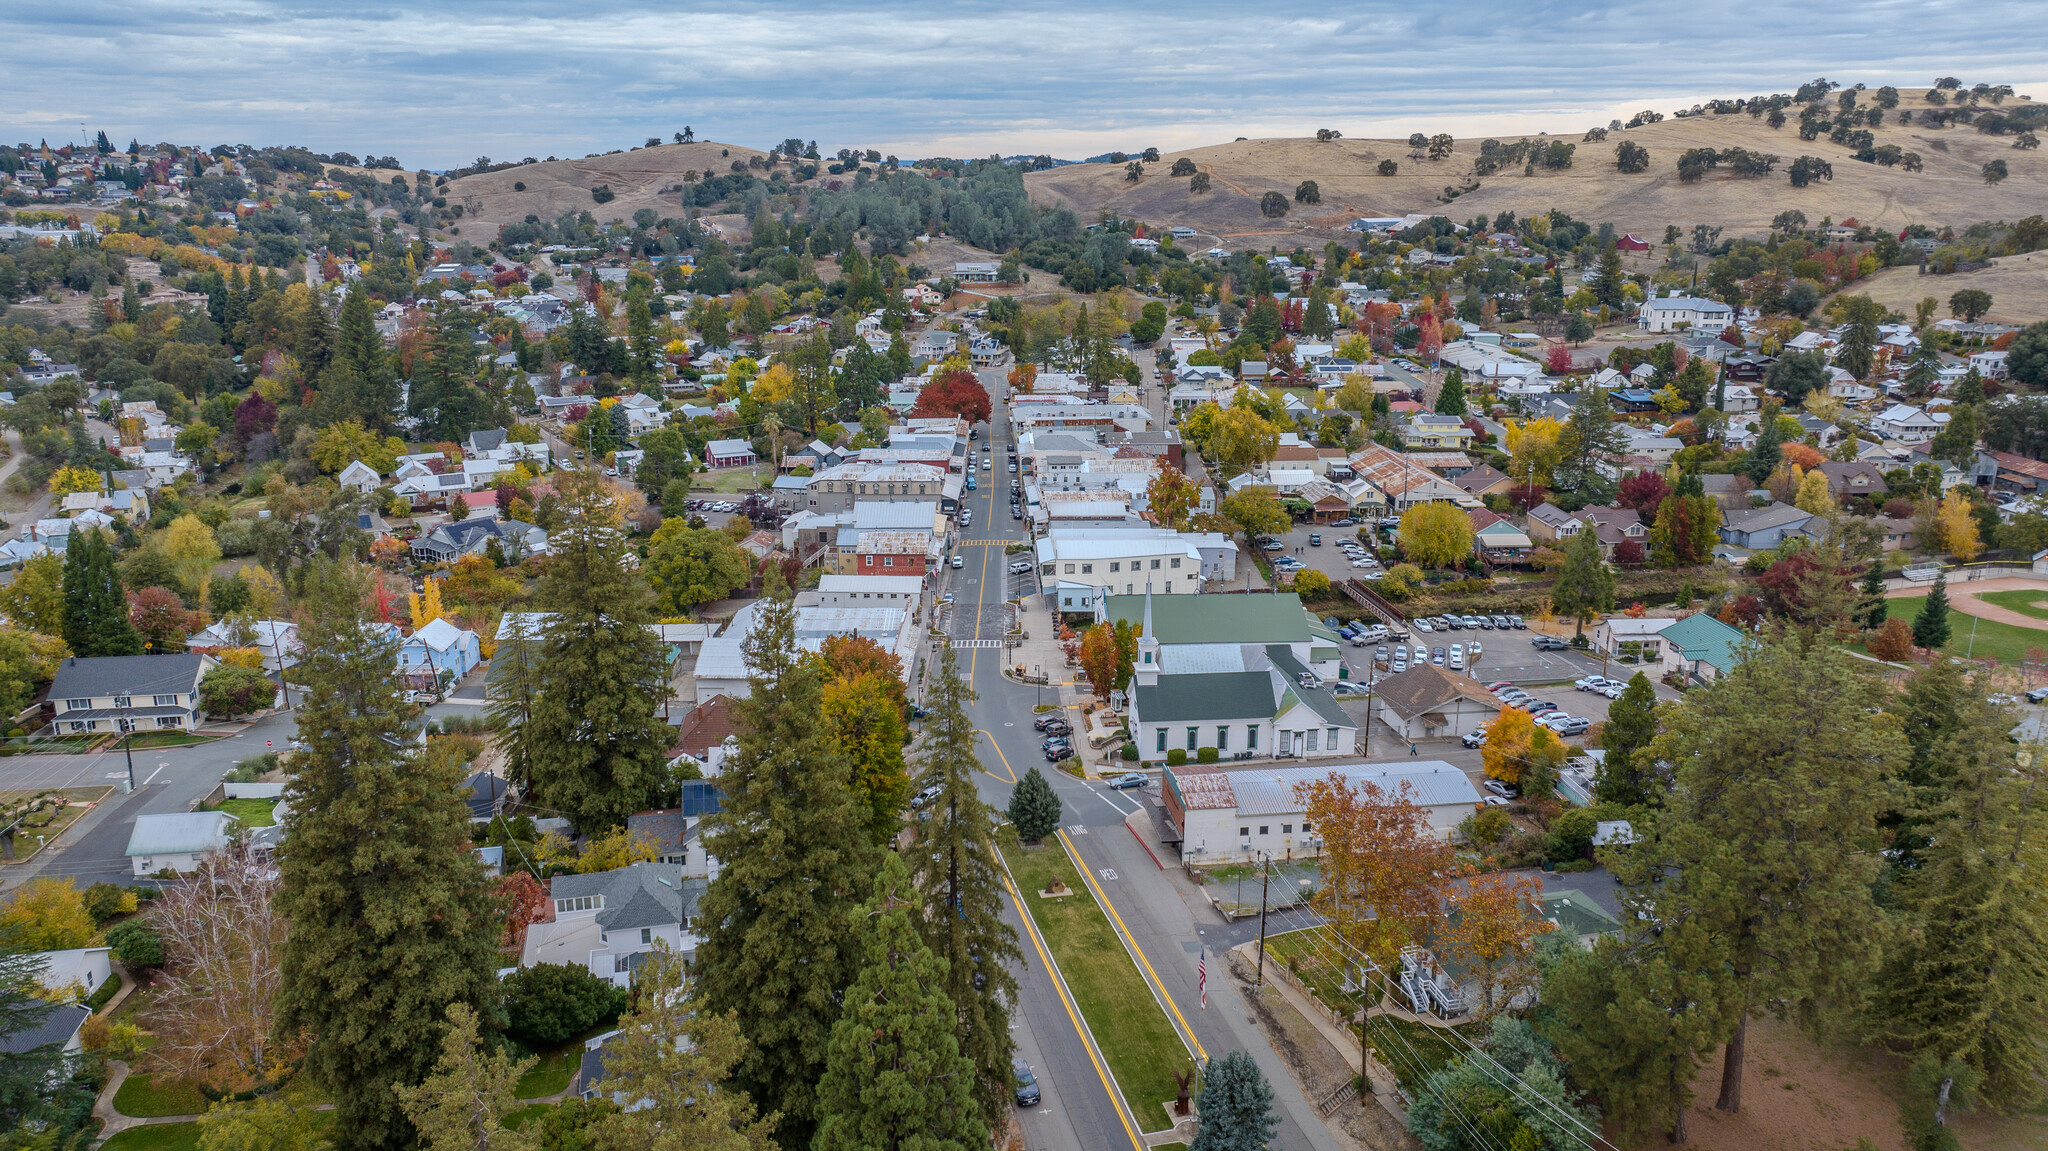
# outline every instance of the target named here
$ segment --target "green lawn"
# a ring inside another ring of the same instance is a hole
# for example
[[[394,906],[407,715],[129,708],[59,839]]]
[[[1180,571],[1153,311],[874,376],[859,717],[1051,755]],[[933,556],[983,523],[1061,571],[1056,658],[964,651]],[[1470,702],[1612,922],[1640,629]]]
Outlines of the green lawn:
[[[197,735],[189,732],[157,732],[140,733],[130,736],[128,745],[131,750],[139,750],[148,748],[193,745],[211,742],[218,737]]]
[[[1325,1007],[1342,1012],[1355,1011],[1358,1005],[1356,996],[1342,991],[1345,974],[1338,966],[1331,951],[1333,943],[1315,940],[1307,930],[1268,935],[1266,942],[1266,962],[1284,967],[1310,989]]]
[[[274,810],[277,801],[270,799],[242,798],[224,800],[218,806],[218,810],[234,815],[240,820],[243,826],[252,828],[257,827],[271,826],[275,823]]]
[[[197,1151],[200,1128],[197,1122],[180,1123],[135,1127],[119,1132],[101,1145],[101,1151]]]
[[[2021,589],[1989,593],[1976,597],[1984,601],[2030,617],[2048,621],[2048,607],[2040,606],[2048,603],[2048,592]]]
[[[206,1113],[211,1103],[195,1087],[174,1079],[159,1079],[153,1075],[137,1073],[128,1076],[114,1098],[114,1108],[122,1114],[138,1118],[146,1118]]]
[[[692,492],[709,491],[728,494],[744,494],[761,489],[763,480],[774,480],[775,472],[764,460],[758,469],[748,468],[729,469],[693,475],[690,486]]]
[[[577,1048],[552,1057],[545,1057],[529,1072],[519,1080],[515,1087],[515,1097],[522,1099],[546,1098],[567,1090],[571,1078],[580,1063],[581,1049]]]
[[[1943,651],[1952,656],[2015,662],[2027,657],[2030,648],[2048,652],[2048,631],[1978,619],[1951,609],[1949,616],[1951,638]],[[1888,614],[1911,624],[1924,606],[1925,596],[1888,598]],[[1994,603],[1997,593],[1983,598]],[[1974,645],[1971,640],[1973,626],[1975,630]],[[2036,595],[2022,590],[2019,595]]]
[[[1173,1099],[1178,1091],[1172,1073],[1191,1068],[1188,1052],[1063,849],[1051,845],[1027,851],[1006,848],[1005,854],[1018,885],[1020,898],[1035,920],[1120,1088],[1141,1126],[1158,1122],[1156,1102]],[[1060,899],[1040,899],[1036,893],[1047,888],[1054,877],[1063,881],[1075,893]]]

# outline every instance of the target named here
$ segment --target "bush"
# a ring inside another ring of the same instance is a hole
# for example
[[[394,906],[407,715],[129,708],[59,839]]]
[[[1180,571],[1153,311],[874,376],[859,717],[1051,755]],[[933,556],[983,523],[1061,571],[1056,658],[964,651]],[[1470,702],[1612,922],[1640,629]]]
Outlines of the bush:
[[[1297,573],[1294,578],[1294,589],[1303,600],[1314,600],[1323,598],[1329,595],[1331,588],[1331,582],[1327,574],[1314,570],[1304,570]]]
[[[220,664],[209,671],[201,681],[199,690],[201,705],[206,712],[215,717],[233,717],[246,715],[269,706],[276,697],[277,687],[261,670],[229,664]]]
[[[1136,761],[1141,757],[1135,742],[1127,742],[1122,748],[1119,754],[1121,759],[1127,761]]]
[[[1501,808],[1488,806],[1465,820],[1465,833],[1475,842],[1486,845],[1498,844],[1513,827],[1512,821]]]
[[[1197,762],[1203,764],[1212,764],[1218,762],[1219,758],[1218,748],[1213,747],[1202,747],[1197,750]]]
[[[627,1008],[628,991],[592,974],[586,967],[542,963],[523,968],[503,981],[509,1034],[533,1047],[554,1046],[597,1026],[615,1021]]]
[[[109,921],[121,915],[131,913],[136,910],[138,903],[133,891],[119,885],[103,882],[90,885],[83,894],[86,911],[97,926],[103,926]]]
[[[164,959],[161,940],[151,925],[140,918],[124,920],[105,931],[104,940],[113,956],[126,966],[136,970],[152,969],[162,966]]]
[[[278,757],[276,752],[267,752],[238,761],[230,772],[223,776],[223,782],[249,783],[257,781],[260,776],[276,769],[278,765]]]
[[[1553,821],[1545,840],[1545,848],[1548,858],[1553,862],[1561,863],[1584,858],[1591,845],[1598,821],[1593,812],[1586,809],[1576,809],[1566,812]]]
[[[1167,755],[1167,762],[1169,766],[1181,766],[1187,764],[1187,754],[1185,748],[1172,748]]]

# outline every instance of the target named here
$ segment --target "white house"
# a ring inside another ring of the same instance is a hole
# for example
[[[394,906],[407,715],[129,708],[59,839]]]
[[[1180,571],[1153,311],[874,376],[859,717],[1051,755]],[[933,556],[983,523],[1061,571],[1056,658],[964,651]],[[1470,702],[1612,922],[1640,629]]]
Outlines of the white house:
[[[1192,862],[1247,860],[1262,852],[1274,857],[1315,853],[1321,838],[1306,816],[1306,802],[1296,788],[1338,775],[1355,788],[1369,782],[1389,795],[1404,795],[1426,812],[1432,833],[1444,839],[1481,804],[1481,797],[1463,770],[1441,760],[1410,760],[1386,763],[1233,768],[1214,765],[1170,767],[1162,773],[1161,799],[1169,824],[1179,836],[1182,859]]]
[[[376,490],[381,484],[381,479],[376,470],[360,460],[352,462],[338,474],[337,481],[341,486],[366,494]]]
[[[681,864],[642,862],[606,872],[555,876],[549,881],[555,919],[528,927],[520,964],[523,968],[545,963],[584,967],[596,976],[623,988],[660,939],[678,956],[693,957],[699,938],[692,921],[706,881],[686,878]]]
[[[1426,663],[1380,680],[1376,688],[1380,720],[1408,740],[1459,735],[1497,717],[1502,705],[1481,683],[1467,675]]]
[[[182,874],[194,872],[205,855],[228,847],[237,818],[222,811],[196,811],[137,815],[125,855],[130,859],[134,876],[142,877],[167,870]]]
[[[1904,404],[1894,404],[1873,418],[1871,428],[1881,436],[1909,444],[1930,442],[1939,430],[1941,424],[1920,407]]]
[[[1716,300],[1677,295],[1652,298],[1643,304],[1637,315],[1639,330],[1655,333],[1665,333],[1688,328],[1701,328],[1717,332],[1733,322],[1734,310],[1731,306]]]
[[[295,623],[283,620],[251,620],[249,624],[249,645],[262,652],[264,669],[275,672],[284,666],[297,664],[302,652]],[[188,637],[188,646],[194,648],[220,648],[237,646],[234,641],[243,637],[235,635],[235,624],[223,619]]]
[[[33,958],[42,961],[36,977],[40,985],[53,992],[70,992],[80,999],[87,998],[113,976],[108,947],[90,947],[36,953]]]

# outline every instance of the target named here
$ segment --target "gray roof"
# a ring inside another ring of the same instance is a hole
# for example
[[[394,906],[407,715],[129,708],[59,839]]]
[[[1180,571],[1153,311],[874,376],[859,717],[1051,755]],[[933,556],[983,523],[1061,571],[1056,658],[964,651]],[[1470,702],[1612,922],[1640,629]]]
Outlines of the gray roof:
[[[1778,527],[1801,525],[1814,518],[1812,514],[1791,505],[1775,503],[1766,507],[1728,513],[1725,525],[1731,531],[1748,533]]]
[[[220,810],[139,815],[136,819],[125,854],[130,857],[200,853],[217,849],[225,844],[237,818]]]
[[[66,658],[59,667],[50,690],[50,699],[84,698],[119,695],[189,694],[194,691],[206,658],[194,652],[160,655]]]
[[[508,432],[503,428],[485,430],[474,430],[469,437],[469,445],[472,450],[481,452],[495,450],[505,442]]]
[[[607,931],[687,923],[707,885],[705,880],[684,878],[681,865],[644,862],[600,873],[556,876],[550,882],[552,898],[560,899],[592,895],[603,896],[604,906],[597,916],[598,924]]]
[[[656,854],[662,856],[676,854],[692,836],[689,819],[678,809],[639,812],[628,816],[627,829],[630,834],[648,836],[653,840]]]
[[[85,1020],[91,1017],[93,1011],[82,1004],[68,1004],[57,1007],[35,1025],[0,1037],[0,1052],[15,1055],[25,1054],[38,1048],[52,1046],[60,1049],[76,1035]]]
[[[1293,655],[1292,648],[1284,644],[1269,644],[1263,649],[1273,666],[1289,678],[1289,691],[1318,714],[1328,724],[1345,727],[1356,727],[1356,723],[1337,702],[1329,688],[1307,688],[1300,685],[1299,676],[1310,669]]]

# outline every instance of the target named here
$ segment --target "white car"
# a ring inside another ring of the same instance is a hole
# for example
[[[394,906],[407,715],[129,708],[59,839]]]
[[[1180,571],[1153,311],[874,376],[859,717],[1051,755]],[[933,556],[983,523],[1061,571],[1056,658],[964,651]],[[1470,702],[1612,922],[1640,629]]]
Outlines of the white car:
[[[1430,632],[1435,630],[1427,619],[1417,619],[1412,622],[1417,631]]]

